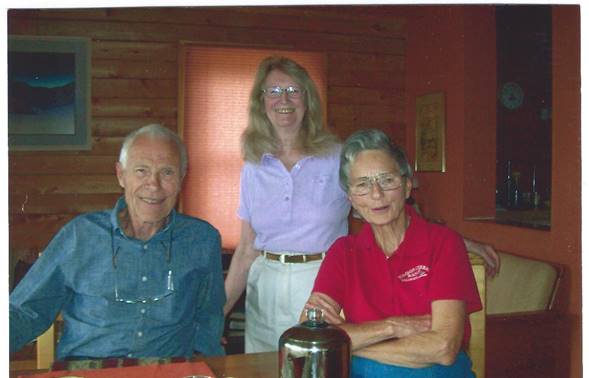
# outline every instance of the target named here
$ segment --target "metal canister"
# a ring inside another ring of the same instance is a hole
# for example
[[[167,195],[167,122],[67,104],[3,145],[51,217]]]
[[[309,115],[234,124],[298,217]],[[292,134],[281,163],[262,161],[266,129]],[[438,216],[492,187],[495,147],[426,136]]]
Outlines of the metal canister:
[[[330,325],[323,320],[323,315],[321,309],[307,309],[307,320],[302,323],[287,330],[281,336],[279,342],[279,369],[281,378],[343,378],[349,376],[351,343],[349,337],[346,332],[336,326]]]

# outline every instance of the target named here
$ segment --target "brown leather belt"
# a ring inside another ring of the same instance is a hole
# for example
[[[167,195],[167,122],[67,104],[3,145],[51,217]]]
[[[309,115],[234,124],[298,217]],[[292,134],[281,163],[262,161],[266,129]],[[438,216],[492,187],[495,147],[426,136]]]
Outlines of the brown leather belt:
[[[262,254],[265,258],[270,260],[277,261],[284,263],[304,263],[314,261],[322,260],[326,253],[308,254],[279,254],[266,251],[263,251]]]

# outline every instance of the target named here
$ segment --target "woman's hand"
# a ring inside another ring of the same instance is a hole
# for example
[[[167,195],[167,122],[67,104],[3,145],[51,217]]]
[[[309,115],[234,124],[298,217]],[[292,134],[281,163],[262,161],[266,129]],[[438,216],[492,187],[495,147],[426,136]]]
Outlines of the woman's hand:
[[[301,321],[307,320],[306,313],[306,309],[313,308],[317,308],[322,310],[324,320],[331,324],[341,324],[345,322],[345,320],[341,315],[341,306],[334,300],[330,297],[322,293],[317,292],[313,292],[305,305],[305,309],[301,315]]]
[[[499,271],[500,265],[500,259],[497,253],[491,245],[481,243],[465,238],[464,240],[466,247],[468,251],[474,253],[484,259],[486,275],[490,277],[494,277]]]

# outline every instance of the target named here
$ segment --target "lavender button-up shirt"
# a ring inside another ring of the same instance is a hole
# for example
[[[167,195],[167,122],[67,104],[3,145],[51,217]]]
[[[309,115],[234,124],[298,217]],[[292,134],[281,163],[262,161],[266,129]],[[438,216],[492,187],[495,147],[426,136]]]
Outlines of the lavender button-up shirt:
[[[325,156],[307,156],[295,164],[289,173],[279,159],[270,154],[264,154],[259,165],[247,161],[241,170],[240,197],[238,216],[243,220],[248,221],[256,233],[254,244],[256,249],[280,252],[309,253],[325,252],[338,237],[348,234],[348,217],[350,206],[346,193],[339,186],[339,153],[342,148],[338,147],[333,153]]]

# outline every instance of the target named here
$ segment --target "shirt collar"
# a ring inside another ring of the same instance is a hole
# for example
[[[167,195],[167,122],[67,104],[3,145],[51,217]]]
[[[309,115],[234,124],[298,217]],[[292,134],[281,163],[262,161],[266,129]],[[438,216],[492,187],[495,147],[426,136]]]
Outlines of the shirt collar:
[[[121,196],[117,201],[114,208],[112,210],[110,215],[110,219],[111,225],[115,231],[122,235],[126,238],[127,237],[121,228],[118,217],[118,213],[123,209],[127,208],[127,205],[124,196]],[[175,225],[177,212],[173,207],[168,217],[168,221],[166,225],[155,234],[152,239],[167,232]]]
[[[409,205],[405,205],[405,210],[406,214],[410,219],[409,227],[406,230],[403,240],[397,249],[394,255],[417,255],[427,251],[428,242],[426,236],[425,229],[427,226],[427,222],[417,213],[413,207]],[[358,235],[360,244],[365,246],[369,246],[376,251],[383,253],[382,251],[376,242],[372,229],[369,223],[365,222]]]
[[[268,152],[263,154],[260,161],[262,164],[267,163],[268,163],[271,161],[276,161],[280,159],[273,154]],[[305,155],[298,161],[300,162],[304,161],[304,160],[313,158],[315,156],[311,155]]]

